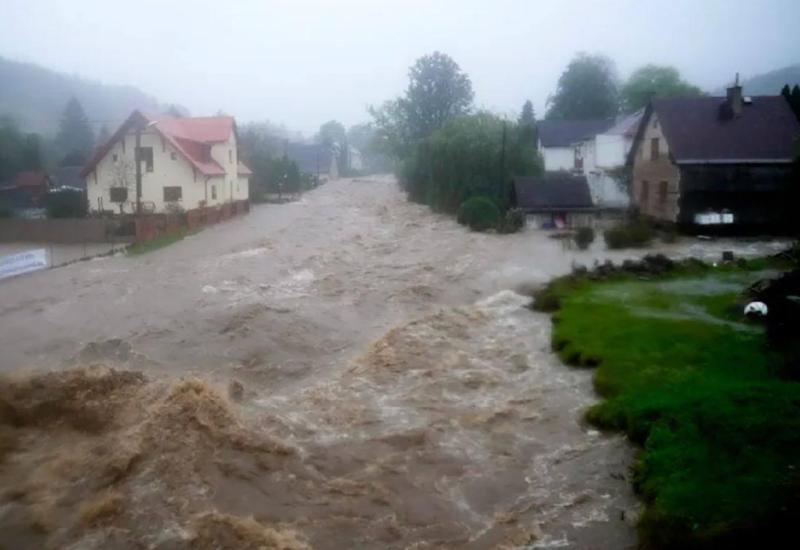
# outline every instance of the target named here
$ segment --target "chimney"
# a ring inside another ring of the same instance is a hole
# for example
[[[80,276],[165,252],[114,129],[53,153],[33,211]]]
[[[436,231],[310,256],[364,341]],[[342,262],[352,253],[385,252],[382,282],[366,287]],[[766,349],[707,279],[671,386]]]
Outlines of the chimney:
[[[739,74],[737,71],[734,86],[727,88],[727,103],[733,116],[737,117],[741,115],[743,106],[743,101],[742,88],[739,84]]]

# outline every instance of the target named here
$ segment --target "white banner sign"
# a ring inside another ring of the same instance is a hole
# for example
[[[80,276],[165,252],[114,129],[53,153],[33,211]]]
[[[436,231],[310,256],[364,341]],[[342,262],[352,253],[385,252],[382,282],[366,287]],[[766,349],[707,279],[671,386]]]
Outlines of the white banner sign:
[[[27,251],[0,257],[0,280],[17,275],[46,268],[48,267],[47,257],[47,253],[45,249],[35,249]]]

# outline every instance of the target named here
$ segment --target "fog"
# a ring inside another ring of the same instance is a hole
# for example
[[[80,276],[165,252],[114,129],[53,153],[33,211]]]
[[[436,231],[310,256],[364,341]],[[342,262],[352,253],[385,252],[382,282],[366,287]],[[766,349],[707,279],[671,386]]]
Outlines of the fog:
[[[800,2],[793,0],[752,1],[726,0],[610,1],[598,2],[580,1],[470,0],[448,1],[399,0],[281,1],[238,0],[234,2],[139,0],[127,4],[102,0],[3,0],[0,21],[0,55],[112,84],[131,84],[165,102],[181,104],[197,115],[225,111],[243,122],[268,119],[309,134],[332,117],[349,125],[367,120],[366,106],[397,96],[405,88],[407,69],[418,57],[438,49],[452,56],[471,77],[477,106],[501,112],[517,112],[525,99],[531,99],[540,115],[565,65],[579,51],[605,54],[615,61],[621,78],[644,63],[672,64],[690,81],[707,90],[721,86],[739,72],[747,76],[797,62],[800,49]]]

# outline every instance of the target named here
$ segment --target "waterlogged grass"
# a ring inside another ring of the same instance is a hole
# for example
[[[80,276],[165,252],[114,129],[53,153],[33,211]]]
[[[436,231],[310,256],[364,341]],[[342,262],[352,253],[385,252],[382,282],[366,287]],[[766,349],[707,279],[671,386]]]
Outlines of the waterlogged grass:
[[[762,328],[742,318],[741,289],[766,273],[749,270],[768,266],[756,263],[740,269],[698,269],[693,273],[677,272],[655,282],[623,277],[608,282],[566,278],[555,282],[539,303],[554,309],[553,347],[567,364],[596,367],[595,386],[605,399],[586,413],[589,421],[600,427],[624,431],[643,448],[635,467],[634,483],[647,505],[639,524],[641,546],[648,548],[749,548],[778,543],[800,517],[800,384],[777,378],[778,357],[768,349]]]
[[[132,256],[137,256],[163,248],[181,240],[191,233],[185,231],[182,231],[174,233],[166,234],[149,241],[141,243],[136,243],[128,247],[126,250],[127,255]]]

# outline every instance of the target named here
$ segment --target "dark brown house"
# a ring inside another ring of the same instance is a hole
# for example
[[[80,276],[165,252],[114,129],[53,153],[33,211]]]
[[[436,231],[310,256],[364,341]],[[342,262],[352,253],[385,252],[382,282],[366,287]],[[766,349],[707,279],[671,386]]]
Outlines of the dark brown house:
[[[800,136],[800,126],[787,101],[781,96],[744,96],[738,83],[727,90],[727,97],[691,97],[654,99],[646,109],[628,158],[628,165],[632,167],[632,199],[642,214],[656,220],[698,230],[726,230],[731,233],[770,230],[784,231],[797,222],[798,193],[800,182],[797,178],[797,141]]]

